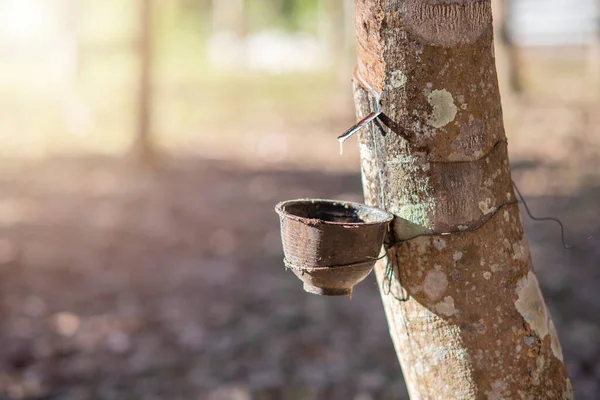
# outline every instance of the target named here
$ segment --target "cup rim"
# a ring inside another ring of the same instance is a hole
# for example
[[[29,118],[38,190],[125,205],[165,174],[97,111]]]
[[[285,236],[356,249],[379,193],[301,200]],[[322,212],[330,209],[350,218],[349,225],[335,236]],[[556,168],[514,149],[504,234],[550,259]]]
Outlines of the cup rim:
[[[394,219],[394,215],[391,213],[382,209],[361,203],[347,201],[327,199],[302,198],[300,199],[289,200],[278,203],[275,207],[275,212],[282,218],[290,219],[298,221],[308,225],[321,225],[344,226],[353,226],[358,227],[362,226],[383,225],[389,223]],[[377,216],[377,219],[373,221],[351,222],[338,222],[330,221],[314,218],[303,217],[289,213],[285,208],[286,207],[293,204],[303,204],[326,203],[336,205],[349,206],[355,209],[362,209],[367,210],[373,213]]]

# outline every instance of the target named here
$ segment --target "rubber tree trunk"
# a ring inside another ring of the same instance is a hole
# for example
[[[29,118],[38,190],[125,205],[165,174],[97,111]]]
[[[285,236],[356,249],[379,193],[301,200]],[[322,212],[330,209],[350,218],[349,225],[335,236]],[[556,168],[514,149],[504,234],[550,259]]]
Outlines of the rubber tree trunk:
[[[355,42],[354,19],[354,8],[352,0],[319,0],[318,15],[319,42],[325,45],[323,49],[327,60],[330,63],[338,78],[340,85],[347,85],[347,71],[352,69],[355,63],[355,56],[353,50],[353,46]]]
[[[510,32],[510,24],[514,14],[515,0],[496,0],[495,2],[496,39],[498,58],[501,65],[500,76],[503,77],[504,85],[502,88],[507,94],[516,95],[523,93],[523,84],[521,76],[521,59],[518,48],[515,44]]]
[[[138,100],[138,119],[137,130],[134,145],[134,153],[138,161],[144,166],[155,167],[158,163],[158,153],[154,145],[152,134],[152,117],[154,64],[153,15],[154,0],[141,0],[139,13],[140,33],[139,47],[138,51],[139,55],[139,77]]]
[[[531,259],[511,181],[493,48],[493,32],[490,0],[356,0],[359,73],[382,95],[382,123],[360,132],[360,145],[364,191],[367,203],[379,206],[395,214],[392,240],[395,244],[375,269],[391,334],[411,397],[415,399],[569,399],[573,397],[558,338],[533,271]],[[367,92],[357,83],[355,91],[358,114],[362,118],[371,109]]]
[[[343,66],[345,46],[344,39],[344,17],[343,2],[340,0],[320,0],[318,9],[319,33],[319,40],[326,45],[326,51],[330,58],[333,65],[341,70]]]
[[[245,0],[212,0],[212,10],[213,32],[230,32],[235,34],[239,39],[245,35],[245,21],[244,16],[245,4]]]
[[[62,41],[64,48],[64,52],[67,60],[66,64],[66,75],[72,86],[76,86],[81,74],[81,37],[79,23],[79,19],[81,8],[81,4],[76,0],[57,0],[56,5],[59,10],[60,15],[59,19],[63,30]]]
[[[600,0],[596,0],[595,27],[595,33],[590,44],[589,55],[589,66],[588,64],[590,86],[593,93],[591,97],[595,99],[600,99]]]

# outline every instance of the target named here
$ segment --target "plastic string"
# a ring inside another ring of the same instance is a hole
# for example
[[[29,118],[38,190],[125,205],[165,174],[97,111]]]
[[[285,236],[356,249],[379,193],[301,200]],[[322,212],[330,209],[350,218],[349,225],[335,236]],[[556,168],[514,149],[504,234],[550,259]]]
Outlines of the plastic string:
[[[531,212],[528,205],[520,191],[517,186],[513,180],[511,180],[516,192],[524,206],[527,213],[530,218],[535,221],[550,221],[554,222],[558,224],[560,228],[562,245],[564,249],[570,249],[573,247],[565,243],[564,227],[563,223],[557,218],[551,217],[535,217]]]

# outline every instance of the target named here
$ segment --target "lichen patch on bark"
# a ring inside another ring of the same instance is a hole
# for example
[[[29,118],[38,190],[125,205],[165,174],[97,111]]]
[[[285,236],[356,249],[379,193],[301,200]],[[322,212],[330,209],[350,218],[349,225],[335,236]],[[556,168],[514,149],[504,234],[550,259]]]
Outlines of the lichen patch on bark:
[[[515,304],[518,311],[540,339],[544,339],[548,332],[548,315],[546,307],[536,276],[531,270],[528,275],[517,282],[516,290],[518,298]]]
[[[478,205],[481,212],[485,215],[491,214],[492,212],[496,211],[496,209],[491,198],[487,198],[484,200],[480,201]]]
[[[549,332],[551,340],[551,350],[555,357],[561,361],[563,361],[563,357],[562,348],[559,341],[555,326],[552,320],[550,320],[549,323]]]
[[[506,390],[507,386],[505,382],[501,380],[497,380],[492,383],[492,388],[493,390],[487,393],[487,400],[501,400],[505,399],[503,394]]]
[[[433,244],[436,249],[441,250],[445,248],[446,247],[446,243],[444,239],[442,238],[434,238],[433,240]]]
[[[519,243],[514,243],[512,244],[513,250],[514,253],[513,258],[517,260],[525,260],[529,257],[528,246],[521,242],[517,242]]]
[[[428,119],[427,123],[435,128],[440,128],[445,126],[454,120],[458,111],[458,109],[454,103],[453,95],[444,89],[440,90],[434,90],[427,95],[427,99],[432,108],[432,112]]]
[[[566,388],[563,392],[563,400],[572,400],[574,399],[574,395],[573,391],[572,384],[569,378],[566,378]]]
[[[402,87],[407,83],[408,79],[408,78],[401,70],[397,70],[392,73],[390,77],[390,81],[389,85],[393,88],[397,89]]]
[[[433,301],[437,300],[441,298],[445,292],[448,286],[448,280],[447,275],[443,272],[433,269],[435,270],[428,271],[423,284],[423,288],[425,293],[429,299]]]
[[[437,304],[435,308],[437,312],[448,317],[454,315],[457,311],[455,307],[454,300],[451,296],[446,296],[443,301]]]

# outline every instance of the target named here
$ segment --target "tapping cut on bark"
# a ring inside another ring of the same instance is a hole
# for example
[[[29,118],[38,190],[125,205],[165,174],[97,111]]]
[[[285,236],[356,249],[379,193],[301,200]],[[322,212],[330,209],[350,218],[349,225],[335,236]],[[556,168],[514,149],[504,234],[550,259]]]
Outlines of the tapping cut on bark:
[[[535,275],[511,181],[495,63],[490,0],[355,0],[358,48],[358,67],[360,75],[381,94],[381,123],[369,125],[359,133],[363,186],[367,204],[377,206],[394,214],[393,232],[397,239],[409,239],[396,244],[389,252],[393,270],[392,290],[386,289],[386,260],[381,260],[375,268],[391,334],[411,397],[415,399],[541,399],[571,399],[572,392],[555,328],[547,309]],[[355,83],[355,98],[359,120],[373,112],[367,91]],[[398,301],[398,293],[409,294],[408,302]],[[471,226],[482,226],[474,231],[464,231]]]

